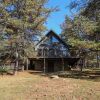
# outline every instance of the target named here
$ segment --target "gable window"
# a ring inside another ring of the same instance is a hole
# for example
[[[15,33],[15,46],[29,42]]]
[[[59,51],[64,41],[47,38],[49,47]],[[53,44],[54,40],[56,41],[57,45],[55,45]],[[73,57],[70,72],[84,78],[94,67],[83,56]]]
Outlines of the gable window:
[[[67,44],[64,42],[62,42],[64,41],[60,39],[60,37],[51,31],[52,32],[50,32],[40,41],[37,50],[38,48],[37,52],[38,50],[38,56],[42,56],[45,57],[43,56],[50,57],[65,57],[70,56],[70,53],[69,53]]]

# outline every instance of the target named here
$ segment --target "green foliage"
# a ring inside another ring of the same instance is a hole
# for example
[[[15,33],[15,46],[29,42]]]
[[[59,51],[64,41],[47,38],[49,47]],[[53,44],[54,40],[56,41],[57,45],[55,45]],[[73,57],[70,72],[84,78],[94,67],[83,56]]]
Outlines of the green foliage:
[[[100,50],[100,43],[96,43],[95,41],[87,41],[74,38],[70,38],[69,40],[68,38],[68,43],[72,45],[74,47],[78,49],[95,49],[96,51],[96,49]]]
[[[3,74],[8,72],[8,69],[4,67],[0,67],[0,74]]]
[[[97,28],[98,27],[97,22],[90,20],[88,20],[90,19],[83,16],[76,16],[73,21],[74,21],[74,25],[77,30],[80,30],[80,32],[84,32],[84,34],[88,35],[92,35],[97,34],[95,32]]]
[[[65,38],[65,42],[66,41],[70,44],[76,48],[91,49],[100,50],[100,46],[99,39],[100,35],[99,33],[100,27],[99,23],[100,21],[98,18],[97,21],[91,19],[89,16],[87,17],[80,12],[79,14],[75,15],[73,19],[71,19],[71,18],[67,16],[65,20],[64,25],[62,27],[63,31],[62,33]]]
[[[17,51],[20,57],[23,59],[29,55],[26,55],[28,51],[32,51],[34,50],[30,50],[29,46],[31,46],[31,49],[33,49],[34,43],[33,38],[36,36],[41,36],[42,34],[46,29],[46,26],[45,28],[44,24],[52,11],[55,11],[55,8],[52,9],[45,6],[48,1],[49,0],[1,0],[0,3],[0,33],[3,39],[2,40],[2,41],[0,40],[3,45],[4,46],[0,47],[2,50],[3,48],[5,52],[6,48],[8,50],[10,55],[12,56],[11,51],[13,54]]]
[[[82,58],[83,62],[83,66],[86,66],[88,64],[90,65],[99,67],[100,66],[99,62],[100,62],[99,56],[100,58],[100,52],[99,54],[100,50],[100,1],[98,0],[76,0],[72,2],[71,1],[70,8],[72,15],[73,13],[73,18],[67,17],[65,19],[64,25],[62,27],[63,31],[62,34],[64,37],[66,42],[70,44],[71,46],[72,44],[71,52],[75,55],[73,56],[77,56],[81,58]],[[72,12],[73,10],[74,9],[75,14]],[[77,12],[79,13],[76,13]]]

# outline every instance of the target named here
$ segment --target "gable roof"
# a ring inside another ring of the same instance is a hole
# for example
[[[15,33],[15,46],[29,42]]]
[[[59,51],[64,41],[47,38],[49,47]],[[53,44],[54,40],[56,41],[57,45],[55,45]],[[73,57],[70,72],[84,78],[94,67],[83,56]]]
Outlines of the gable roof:
[[[36,45],[36,46],[42,42],[45,38],[51,36],[51,35],[55,37],[59,42],[60,40],[60,44],[61,42],[65,47],[69,48],[71,46],[67,44],[56,34],[53,30],[51,30],[39,41]]]

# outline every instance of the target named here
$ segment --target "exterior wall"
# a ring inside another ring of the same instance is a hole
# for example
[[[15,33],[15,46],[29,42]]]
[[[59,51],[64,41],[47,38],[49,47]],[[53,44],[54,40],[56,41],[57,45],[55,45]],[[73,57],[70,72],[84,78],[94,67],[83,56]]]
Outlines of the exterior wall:
[[[63,71],[63,66],[64,66],[64,70],[67,70],[68,69],[68,65],[67,61],[64,61],[64,65],[63,65],[62,61],[58,61],[60,62],[55,62],[54,71]]]
[[[63,66],[61,61],[59,62],[56,61],[54,64],[54,71],[62,71],[63,69],[62,68]]]
[[[35,70],[40,71],[42,70],[43,63],[42,65],[41,61],[34,61],[35,69]]]
[[[44,62],[42,61],[34,61],[35,69],[35,70],[39,71],[43,71],[44,69]],[[47,61],[45,67],[46,65],[46,72],[47,70]]]
[[[42,61],[35,61],[34,60],[35,70],[39,71],[43,71],[44,69],[44,62]],[[62,61],[55,61],[54,64],[54,72],[59,71],[63,71],[63,66]],[[46,61],[45,65],[46,69],[46,72],[48,72],[48,61]],[[67,62],[64,62],[65,69],[64,67],[65,71],[68,65]]]
[[[35,70],[39,71],[43,71],[44,69],[44,62],[42,61],[34,61],[35,66]],[[57,63],[59,62],[54,62],[54,71],[60,71],[61,69],[61,65],[62,67],[61,62]],[[47,73],[48,71],[48,62],[45,63],[46,71]]]

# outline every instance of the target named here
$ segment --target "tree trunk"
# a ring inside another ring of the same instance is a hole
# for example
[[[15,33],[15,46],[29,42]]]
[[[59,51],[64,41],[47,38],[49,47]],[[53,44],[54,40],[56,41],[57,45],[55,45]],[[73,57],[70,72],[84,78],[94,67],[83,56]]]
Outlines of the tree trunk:
[[[24,72],[24,63],[22,66],[22,72]]]
[[[97,57],[96,56],[97,60],[97,68],[99,68],[99,51],[95,52],[98,54],[96,55]]]
[[[15,67],[15,70],[14,75],[17,75],[18,67],[18,59],[17,59]]]
[[[82,57],[81,61],[80,68],[81,73],[83,70],[83,69],[84,63],[83,65],[84,62]]]
[[[81,73],[83,70],[83,65],[81,65],[80,67]]]
[[[26,69],[28,72],[28,64],[29,62],[27,58],[26,63]]]
[[[16,75],[17,74],[19,62],[18,61],[18,51],[16,49],[16,60],[14,70],[14,75]]]

